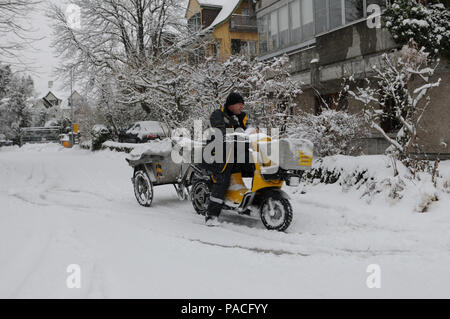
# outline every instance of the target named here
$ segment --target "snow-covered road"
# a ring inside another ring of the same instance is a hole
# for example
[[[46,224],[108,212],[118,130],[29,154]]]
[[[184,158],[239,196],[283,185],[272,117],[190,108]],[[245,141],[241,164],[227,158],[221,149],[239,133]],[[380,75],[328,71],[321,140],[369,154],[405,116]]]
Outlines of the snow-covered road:
[[[132,171],[125,161],[125,155],[106,151],[95,153],[78,149],[69,150],[54,146],[35,145],[22,148],[0,148],[0,298],[40,297],[45,298],[233,298],[380,297],[450,297],[450,199],[444,197],[425,214],[418,214],[406,203],[395,205],[379,201],[368,205],[352,192],[342,193],[337,185],[321,185],[308,188],[306,194],[300,194],[299,189],[289,190],[293,196],[294,221],[287,233],[268,232],[259,220],[223,213],[224,224],[217,228],[206,228],[201,217],[195,214],[190,202],[179,202],[172,186],[155,187],[155,199],[151,208],[140,207],[134,197],[130,180]],[[69,289],[66,284],[68,266],[74,264],[81,266],[81,289]],[[381,289],[367,288],[367,267],[374,263],[381,267]]]

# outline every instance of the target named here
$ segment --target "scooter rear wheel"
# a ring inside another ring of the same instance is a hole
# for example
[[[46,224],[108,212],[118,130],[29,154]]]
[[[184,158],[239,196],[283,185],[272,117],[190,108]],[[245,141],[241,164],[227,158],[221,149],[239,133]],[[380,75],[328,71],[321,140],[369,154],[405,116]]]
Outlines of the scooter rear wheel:
[[[192,188],[191,194],[192,198],[192,203],[194,208],[199,215],[206,215],[207,208],[209,203],[210,193],[210,188],[207,181],[201,180],[196,182],[195,182]]]
[[[261,219],[265,227],[269,230],[285,231],[290,225],[292,221],[293,215],[292,206],[288,200],[280,196],[271,196],[266,198],[262,204],[260,211],[261,215]]]

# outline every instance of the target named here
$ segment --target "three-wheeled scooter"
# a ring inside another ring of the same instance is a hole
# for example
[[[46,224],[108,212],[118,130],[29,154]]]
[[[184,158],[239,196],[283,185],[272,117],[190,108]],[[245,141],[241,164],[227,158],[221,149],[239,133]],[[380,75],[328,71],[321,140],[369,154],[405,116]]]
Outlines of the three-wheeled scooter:
[[[309,141],[302,139],[289,139],[289,138],[273,140],[267,136],[259,133],[249,137],[250,152],[255,168],[250,189],[245,184],[241,173],[232,174],[229,188],[226,194],[224,209],[239,214],[246,215],[259,214],[262,222],[267,229],[271,230],[284,231],[290,226],[293,217],[293,213],[288,194],[281,189],[285,183],[289,186],[298,186],[303,172],[311,168],[313,157],[313,144]],[[214,179],[212,172],[203,165],[192,165],[193,172],[192,177],[191,199],[194,208],[198,214],[205,216]]]

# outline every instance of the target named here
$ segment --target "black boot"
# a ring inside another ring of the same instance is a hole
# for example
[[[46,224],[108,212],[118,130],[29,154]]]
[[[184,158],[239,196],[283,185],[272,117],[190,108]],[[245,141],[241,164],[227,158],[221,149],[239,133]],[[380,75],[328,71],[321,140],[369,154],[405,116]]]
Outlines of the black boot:
[[[218,202],[210,199],[205,218],[205,223],[209,226],[216,226],[217,222],[218,222],[218,218],[221,212],[223,204],[219,203]]]

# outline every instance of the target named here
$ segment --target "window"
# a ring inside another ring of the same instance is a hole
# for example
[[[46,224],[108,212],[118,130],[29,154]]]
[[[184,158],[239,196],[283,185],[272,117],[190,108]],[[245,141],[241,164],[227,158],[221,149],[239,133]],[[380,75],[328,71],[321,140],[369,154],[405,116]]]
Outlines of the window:
[[[361,19],[367,16],[366,5],[376,4],[386,9],[387,0],[290,0],[288,4],[281,7],[259,18],[258,23],[259,46],[261,55],[291,45],[300,44],[314,38],[315,34],[320,34],[347,24]]]
[[[295,44],[296,43],[301,43],[302,39],[301,21],[300,8],[300,0],[299,0],[292,2],[290,5],[290,31],[290,42]]]
[[[231,41],[232,55],[239,55],[256,56],[257,52],[256,47],[256,41],[246,41],[238,39],[232,39]]]
[[[345,16],[346,23],[349,23],[360,19],[364,17],[364,1],[358,0],[345,0],[345,8],[346,18]]]
[[[315,15],[314,13],[315,19],[315,33],[318,34],[324,32],[328,30],[328,23],[327,4],[328,0],[316,0],[315,3]]]
[[[257,49],[256,42],[254,41],[241,41],[241,54],[247,55],[252,57],[257,55]]]
[[[301,15],[303,34],[303,41],[308,40],[312,38],[314,34],[314,18],[313,5],[312,0],[302,0],[301,3]]]
[[[269,50],[277,49],[278,47],[278,11],[275,11],[270,14],[269,33]]]
[[[280,47],[282,47],[286,46],[289,42],[289,13],[288,6],[286,5],[279,10],[279,35]]]
[[[237,39],[232,39],[231,42],[231,50],[232,55],[239,55],[241,52],[241,40]]]
[[[340,0],[329,0],[329,29],[332,29],[338,27],[342,25],[342,1]]]
[[[268,26],[268,16],[266,15],[264,16],[258,20],[259,25],[258,26],[258,33],[260,52],[262,54],[266,53],[268,50],[268,40],[267,36]]]
[[[210,49],[209,51],[210,55],[214,57],[218,57],[219,55],[219,43],[216,42],[216,43],[210,45]]]
[[[194,15],[188,20],[188,26],[191,31],[192,32],[196,32],[200,30],[201,30],[202,26],[201,25],[201,17],[200,13],[198,13]]]

